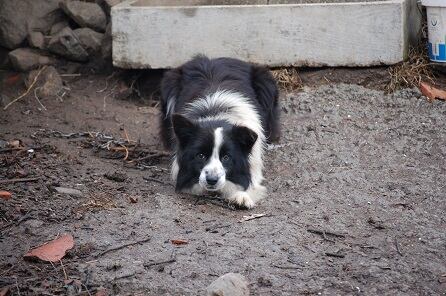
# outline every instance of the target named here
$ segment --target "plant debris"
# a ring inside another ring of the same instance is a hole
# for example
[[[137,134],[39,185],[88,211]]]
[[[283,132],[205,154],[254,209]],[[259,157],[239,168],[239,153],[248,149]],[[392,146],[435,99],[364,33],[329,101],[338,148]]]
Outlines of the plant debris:
[[[421,82],[419,87],[421,92],[425,96],[431,101],[435,99],[437,99],[446,100],[446,91],[444,90],[439,89],[425,82]]]
[[[274,78],[277,82],[279,86],[280,87],[284,89],[288,92],[290,92],[294,90],[299,90],[303,88],[303,84],[301,79],[296,68],[284,68],[276,69],[271,71]]]
[[[183,245],[188,244],[188,241],[186,240],[178,239],[174,239],[170,241],[172,242],[171,243],[175,245]]]
[[[9,287],[5,287],[1,289],[0,292],[0,296],[5,296],[9,295],[10,289],[9,291]]]
[[[83,139],[82,144],[83,148],[92,148],[96,155],[102,158],[109,159],[121,159],[126,161],[126,166],[133,167],[140,169],[144,169],[160,163],[162,159],[168,158],[172,155],[169,152],[156,150],[152,148],[153,146],[144,144],[137,141],[130,140],[127,135],[126,139],[117,138],[100,132],[89,132],[63,133],[59,131],[40,129],[31,136],[32,138],[47,137],[52,137],[70,139]]]
[[[239,219],[239,223],[251,220],[256,219],[267,216],[267,214],[263,213],[261,214],[254,214],[242,216],[244,217],[240,220]]]
[[[408,59],[405,61],[389,68],[390,80],[389,84],[385,87],[386,93],[391,93],[399,89],[407,87],[419,87],[422,81],[426,81],[427,80],[433,82],[434,75],[432,69],[432,64],[429,60],[427,52],[427,47],[423,46],[420,46],[415,48],[411,48],[409,51]]]
[[[5,200],[9,200],[11,198],[12,194],[10,192],[6,191],[0,191],[0,198]]]
[[[24,257],[27,258],[38,258],[44,261],[53,262],[57,262],[65,256],[66,252],[74,247],[74,240],[71,234],[65,234],[56,239],[49,242],[43,245],[33,249],[26,253]]]

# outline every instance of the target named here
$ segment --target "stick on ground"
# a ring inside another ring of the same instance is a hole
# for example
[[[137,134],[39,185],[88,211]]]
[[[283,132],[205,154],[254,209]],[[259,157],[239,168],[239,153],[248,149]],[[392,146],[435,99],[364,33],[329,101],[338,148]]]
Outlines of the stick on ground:
[[[95,256],[95,257],[99,257],[104,255],[110,252],[116,251],[127,247],[143,243],[147,242],[151,239],[150,237],[142,240],[141,240],[130,243],[124,244],[120,246],[114,247],[106,250],[96,255]]]
[[[22,178],[10,179],[0,180],[0,184],[18,183],[21,182],[34,182],[40,179],[39,177],[36,177],[32,178]]]
[[[145,263],[142,265],[147,268],[154,266],[165,264],[173,263],[176,262],[176,259],[174,258],[171,259],[157,262],[153,262]]]
[[[169,185],[169,184],[161,180],[155,178],[144,176],[143,179],[147,181],[150,181],[159,183],[165,185]]]
[[[346,257],[345,256],[344,254],[340,254],[336,253],[326,252],[325,255],[329,257],[342,258]]]
[[[310,228],[308,228],[307,231],[311,233],[322,235],[322,236],[329,235],[333,236],[338,237],[344,238],[346,236],[343,234],[337,233],[329,231],[316,229]]]
[[[41,72],[47,67],[45,66],[41,68],[35,77],[32,83],[26,91],[21,95],[7,104],[3,109],[4,110],[5,110],[11,106],[13,104],[19,100],[27,95],[31,90],[37,81],[39,76],[40,76]]]

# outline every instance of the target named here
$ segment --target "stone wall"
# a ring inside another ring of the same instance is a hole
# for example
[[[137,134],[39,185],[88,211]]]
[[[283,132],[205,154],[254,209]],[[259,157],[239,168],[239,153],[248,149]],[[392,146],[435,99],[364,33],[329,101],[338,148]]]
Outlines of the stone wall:
[[[98,0],[94,1],[54,0],[5,0],[0,2],[0,69],[10,69],[22,72],[30,71],[45,65],[62,66],[68,64],[85,68],[93,72],[100,72],[111,68],[111,34],[110,11],[112,6],[117,4],[123,0]]]

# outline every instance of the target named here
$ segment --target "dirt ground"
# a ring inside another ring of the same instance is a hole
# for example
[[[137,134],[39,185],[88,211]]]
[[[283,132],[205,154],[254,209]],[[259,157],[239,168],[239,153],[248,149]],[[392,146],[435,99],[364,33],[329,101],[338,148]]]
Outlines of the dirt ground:
[[[417,90],[405,89],[389,95],[375,89],[385,72],[378,69],[363,70],[362,76],[341,68],[336,76],[327,69],[322,75],[305,74],[303,79],[307,87],[302,91],[281,95],[283,139],[277,144],[268,148],[265,160],[265,173],[269,196],[251,211],[236,209],[215,197],[197,197],[176,194],[169,178],[169,158],[159,154],[137,163],[124,160],[126,141],[114,154],[106,149],[107,136],[141,142],[136,148],[144,147],[146,155],[162,149],[157,132],[156,101],[123,100],[112,93],[113,83],[105,76],[64,77],[68,92],[62,99],[42,100],[45,112],[31,95],[0,113],[0,139],[7,141],[18,139],[27,150],[0,150],[0,180],[25,177],[39,179],[29,182],[0,184],[0,189],[12,192],[12,199],[0,201],[0,287],[9,287],[10,295],[94,295],[104,287],[110,295],[202,295],[205,288],[219,276],[229,272],[239,272],[249,280],[251,295],[444,295],[446,289],[446,103],[441,101],[428,102]],[[75,246],[61,261],[53,264],[22,259],[27,250],[66,233],[73,234]],[[15,97],[24,91],[21,84],[1,90],[4,96]],[[58,186],[81,190],[82,196],[62,194],[54,190]],[[246,214],[267,214],[255,220],[239,222]],[[350,77],[346,81],[370,87],[342,83],[342,77]],[[174,245],[172,240],[185,240],[188,244]]]

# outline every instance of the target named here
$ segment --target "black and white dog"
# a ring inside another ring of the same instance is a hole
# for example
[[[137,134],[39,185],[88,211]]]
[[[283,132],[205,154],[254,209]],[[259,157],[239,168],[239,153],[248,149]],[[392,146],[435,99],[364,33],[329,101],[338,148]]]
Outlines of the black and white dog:
[[[236,59],[226,58],[209,59],[203,56],[198,56],[182,66],[166,72],[161,85],[162,101],[161,136],[166,147],[175,151],[172,167],[172,177],[176,184],[176,191],[200,195],[209,192],[218,192],[230,202],[243,207],[251,208],[266,195],[266,188],[261,185],[263,178],[262,171],[263,167],[262,158],[264,148],[267,142],[277,140],[279,136],[279,121],[278,88],[268,69],[246,63]]]

